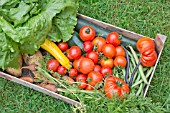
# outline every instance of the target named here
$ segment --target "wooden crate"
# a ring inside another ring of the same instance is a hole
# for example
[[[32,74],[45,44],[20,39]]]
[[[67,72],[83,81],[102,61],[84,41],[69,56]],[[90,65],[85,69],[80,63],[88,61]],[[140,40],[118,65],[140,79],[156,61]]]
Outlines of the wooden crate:
[[[74,100],[69,98],[53,92],[36,85],[22,80],[13,76],[8,74],[1,71],[0,72],[0,77],[4,78],[8,80],[12,81],[25,86],[33,89],[43,93],[47,95],[51,96],[57,99],[59,99],[73,105],[80,106],[80,103]],[[115,25],[108,24],[103,22],[86,16],[81,14],[77,14],[77,17],[80,18],[84,19],[93,23],[99,26],[109,30],[111,31],[115,31],[119,33],[120,34],[132,39],[137,40],[142,37],[144,37],[143,35],[135,33],[131,31],[126,30],[119,27],[113,26]],[[153,39],[156,45],[156,48],[158,53],[158,57],[152,73],[151,74],[149,78],[149,84],[145,87],[144,92],[144,97],[146,96],[148,89],[152,79],[158,62],[161,56],[162,51],[166,40],[166,36],[160,34],[156,34],[156,37]]]

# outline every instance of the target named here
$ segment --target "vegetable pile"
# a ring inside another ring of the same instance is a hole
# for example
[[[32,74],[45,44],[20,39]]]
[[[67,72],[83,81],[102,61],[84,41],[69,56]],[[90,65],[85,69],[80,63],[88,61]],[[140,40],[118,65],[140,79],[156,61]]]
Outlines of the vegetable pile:
[[[45,41],[46,38],[54,42],[64,41],[68,41],[71,37],[73,32],[74,27],[76,24],[77,20],[76,16],[77,12],[78,4],[75,0],[12,0],[14,1],[8,0],[4,0],[0,2],[0,51],[1,49],[0,56],[0,68],[4,70],[8,67],[12,67],[16,68],[18,65],[17,61],[19,54],[27,53],[28,54],[33,54],[39,49],[41,44]]]
[[[154,64],[157,59],[152,53],[156,54],[154,42],[149,38],[145,37],[141,37],[136,43],[137,51],[130,45],[134,44],[130,42],[128,46],[124,46],[121,41],[122,36],[115,32],[110,32],[105,38],[101,36],[96,36],[96,30],[92,26],[86,25],[79,29],[79,31],[74,31],[73,37],[69,41],[65,42],[61,41],[57,43],[55,43],[47,39],[45,41],[41,46],[44,50],[37,51],[36,54],[32,55],[24,54],[23,57],[25,63],[21,70],[26,69],[28,72],[24,75],[23,73],[21,79],[33,83],[50,90],[55,92],[62,93],[70,92],[76,95],[76,91],[83,93],[99,93],[103,94],[110,99],[115,98],[125,99],[129,93],[139,96],[139,95],[143,96],[144,88],[148,83],[148,79],[153,69]],[[146,58],[146,54],[148,58],[147,64],[143,62],[142,57]],[[146,43],[152,46],[145,46],[141,43]],[[75,44],[80,41],[81,46]],[[78,100],[78,95],[74,97]],[[32,75],[27,73],[29,72],[34,74]],[[151,66],[151,62],[155,61]],[[153,57],[151,61],[149,60]]]
[[[8,73],[28,82],[32,83],[49,90],[63,95],[69,97],[82,103],[86,101],[79,98],[79,95],[83,95],[87,100],[93,97],[97,101],[104,99],[105,105],[109,101],[115,99],[125,100],[130,95],[143,96],[144,88],[148,83],[148,79],[153,71],[153,67],[157,60],[157,53],[155,49],[155,45],[153,40],[146,37],[142,37],[137,41],[128,38],[121,35],[114,31],[110,31],[80,18],[77,20],[76,16],[78,5],[75,0],[33,0],[35,1],[30,0],[24,1],[17,0],[13,1],[5,0],[0,3],[0,46],[0,68],[4,70]],[[12,68],[17,66],[17,69]]]

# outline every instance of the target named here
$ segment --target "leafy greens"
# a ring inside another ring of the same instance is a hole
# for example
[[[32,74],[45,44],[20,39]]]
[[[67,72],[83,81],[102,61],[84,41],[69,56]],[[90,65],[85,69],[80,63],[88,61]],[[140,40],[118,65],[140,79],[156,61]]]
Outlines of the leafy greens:
[[[63,41],[67,41],[71,38],[73,31],[75,25],[76,25],[77,21],[76,14],[77,14],[78,4],[75,0],[4,0],[0,1],[0,68],[4,70],[8,67],[17,67],[18,64],[16,59],[18,59],[19,54],[26,53],[30,54],[34,54],[40,47],[40,45],[44,42],[45,38],[47,38],[55,42]]]

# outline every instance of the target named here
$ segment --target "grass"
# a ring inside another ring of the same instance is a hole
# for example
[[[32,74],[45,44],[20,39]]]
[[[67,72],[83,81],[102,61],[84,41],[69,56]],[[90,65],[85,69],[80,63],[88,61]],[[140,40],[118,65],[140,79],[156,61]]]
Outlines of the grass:
[[[79,12],[85,15],[117,26],[149,37],[154,38],[157,33],[160,33],[165,35],[168,37],[165,44],[161,57],[153,77],[147,96],[152,98],[153,102],[161,102],[161,105],[166,109],[170,111],[170,73],[169,69],[170,65],[170,35],[170,0],[156,0],[156,2],[153,0],[118,0],[120,1],[114,0],[79,0],[80,5]],[[28,113],[26,112],[34,113],[55,112],[59,112],[66,113],[72,110],[72,106],[62,101],[60,101],[51,97],[38,92],[28,88],[6,80],[0,78],[0,105],[1,113],[15,113],[19,112]]]

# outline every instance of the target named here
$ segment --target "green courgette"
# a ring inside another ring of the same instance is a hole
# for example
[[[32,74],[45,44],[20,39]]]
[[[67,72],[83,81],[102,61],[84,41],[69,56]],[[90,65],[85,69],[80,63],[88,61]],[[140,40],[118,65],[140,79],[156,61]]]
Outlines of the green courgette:
[[[75,29],[78,33],[81,28],[82,27],[86,25],[91,26],[95,29],[96,33],[96,36],[100,36],[104,38],[108,37],[107,36],[110,32],[114,32],[115,31],[111,31],[107,29],[101,27],[93,23],[88,21],[81,18],[78,18],[76,27],[75,28]],[[121,43],[121,45],[125,46],[129,46],[129,45],[133,47],[135,50],[136,48],[136,40],[131,39],[122,35],[120,35]],[[81,40],[80,38],[79,40]]]
[[[73,46],[79,46],[82,51],[83,49],[83,42],[80,38],[78,33],[75,31],[74,32],[71,39],[67,42],[70,47]]]

